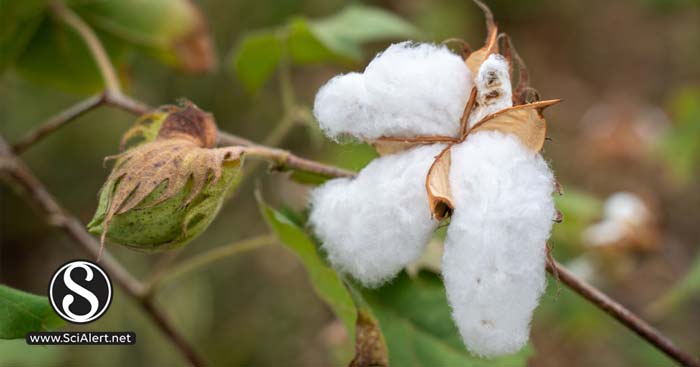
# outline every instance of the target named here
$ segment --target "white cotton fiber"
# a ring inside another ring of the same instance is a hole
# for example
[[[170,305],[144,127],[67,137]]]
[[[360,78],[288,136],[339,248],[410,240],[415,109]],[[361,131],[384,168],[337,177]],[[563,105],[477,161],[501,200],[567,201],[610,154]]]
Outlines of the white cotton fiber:
[[[419,257],[439,223],[431,217],[425,185],[426,175],[435,157],[445,146],[438,144],[417,147],[404,152],[375,159],[353,179],[344,178],[332,180],[312,191],[310,221],[324,248],[332,265],[339,270],[350,274],[367,286],[377,286],[396,275],[402,268]]]
[[[458,136],[460,120],[473,85],[471,73],[462,59],[443,46],[404,42],[395,44],[376,56],[363,73],[351,73],[334,77],[319,90],[314,103],[314,114],[326,134],[333,138],[348,134],[361,139],[375,139],[383,136],[400,137],[411,137],[426,135]]]
[[[491,54],[482,64],[475,79],[477,93],[475,106],[469,117],[468,123],[469,127],[473,126],[480,121],[486,116],[507,108],[512,107],[512,89],[509,71],[509,65],[507,60],[502,56],[498,54]]]
[[[545,288],[545,250],[555,214],[554,204],[551,195],[554,179],[548,166],[541,156],[526,149],[516,137],[496,132],[480,132],[470,136],[465,142],[452,148],[450,181],[455,207],[448,230],[443,258],[443,276],[449,302],[452,308],[455,321],[468,349],[476,355],[491,357],[516,352],[527,343],[532,312]]]

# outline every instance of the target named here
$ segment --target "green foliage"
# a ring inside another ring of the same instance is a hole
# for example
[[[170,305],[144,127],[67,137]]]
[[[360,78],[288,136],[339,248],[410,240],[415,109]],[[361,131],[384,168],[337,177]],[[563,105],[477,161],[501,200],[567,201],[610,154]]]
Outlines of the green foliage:
[[[258,194],[258,203],[262,214],[272,231],[279,237],[280,241],[297,255],[305,266],[314,289],[321,299],[325,301],[346,327],[350,336],[354,341],[355,329],[355,323],[357,319],[357,311],[352,299],[338,274],[326,264],[319,254],[314,243],[302,228],[297,225],[294,221],[280,212],[275,210],[266,204]]]
[[[286,25],[276,29],[255,32],[245,36],[234,50],[229,63],[234,72],[248,90],[253,92],[259,89],[283,60],[299,65],[313,64],[327,62],[346,64],[358,61],[362,58],[362,44],[384,39],[416,37],[419,33],[415,27],[398,17],[381,9],[360,5],[353,5],[330,17],[315,20],[299,17],[292,18]]]
[[[574,189],[566,188],[564,194],[560,196],[555,194],[555,199],[556,207],[563,213],[563,219],[562,223],[555,224],[552,231],[551,242],[557,249],[561,244],[569,251],[581,246],[581,233],[597,219],[602,216],[602,204],[601,200],[594,196],[584,192]],[[557,255],[563,259],[567,258],[569,254],[563,253],[557,250]]]
[[[0,285],[0,339],[7,339],[24,338],[27,332],[42,331],[55,328],[61,326],[64,322],[55,313],[52,309],[47,298],[42,296],[35,295],[11,288],[4,285]]]
[[[168,65],[191,71],[197,71],[210,65],[213,61],[212,51],[208,47],[208,35],[203,18],[195,6],[188,0],[161,0],[149,1],[125,0],[123,1],[71,2],[67,4],[92,27],[106,50],[113,64],[118,68],[126,62],[127,51],[136,49],[154,57]],[[21,75],[32,81],[75,93],[92,93],[101,88],[102,82],[95,63],[83,40],[72,29],[51,13],[48,0],[13,1],[0,0],[0,72],[14,65]]]
[[[687,301],[694,299],[700,299],[700,257],[693,264],[687,274],[664,295],[650,306],[650,311],[655,314],[660,315],[664,315],[677,310],[681,306]]]
[[[672,99],[671,108],[675,125],[664,138],[660,146],[659,152],[676,179],[683,183],[688,182],[697,171],[697,169],[700,165],[700,102],[700,89],[694,88],[680,90]]]
[[[101,76],[87,46],[75,31],[60,21],[51,16],[47,16],[43,20],[26,47],[17,60],[16,69],[24,77],[35,82],[75,93],[92,93],[101,89],[103,84]],[[126,54],[126,46],[118,40],[104,33],[97,33],[101,40],[112,62],[116,65],[123,64]]]
[[[253,91],[257,90],[269,77],[273,73],[281,59],[283,44],[282,38],[276,31],[263,31],[250,34],[243,39],[237,49],[232,59],[233,67],[239,79],[248,90]]]
[[[413,280],[405,273],[401,274],[389,284],[377,290],[364,291],[364,296],[378,320],[387,344],[390,366],[525,366],[528,358],[533,354],[529,346],[514,355],[488,360],[473,356],[465,348],[458,331],[451,317],[443,285],[438,275],[423,271]]]
[[[30,0],[24,1],[0,0],[0,72],[13,63],[26,46],[32,36],[43,19],[43,11],[49,0]]]
[[[204,21],[198,10],[191,1],[185,0],[121,0],[119,1],[102,1],[86,2],[76,6],[76,10],[94,27],[119,39],[125,43],[138,47],[167,65],[182,69],[190,67],[188,59],[191,55],[184,55],[188,47],[197,47],[194,45],[188,46],[188,43],[196,42],[196,38],[206,31]]]

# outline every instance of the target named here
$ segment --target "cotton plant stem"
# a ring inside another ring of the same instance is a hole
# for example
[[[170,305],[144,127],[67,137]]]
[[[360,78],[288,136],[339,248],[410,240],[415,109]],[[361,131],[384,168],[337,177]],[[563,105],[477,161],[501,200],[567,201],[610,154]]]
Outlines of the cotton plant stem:
[[[80,113],[49,119],[39,137],[22,139],[16,146],[21,146],[20,151],[24,151],[40,140],[94,107],[103,103],[136,114],[144,114],[150,107],[121,93],[116,73],[102,45],[92,29],[73,12],[59,1],[52,3],[53,12],[75,30],[84,40],[96,62],[105,82],[105,90],[102,101]],[[51,225],[62,229],[95,258],[99,253],[99,244],[85,229],[84,225],[74,217],[66,213],[19,159],[12,152],[0,135],[0,171],[18,185],[28,201],[40,208]],[[558,276],[561,282],[599,308],[606,312],[673,359],[685,366],[700,367],[700,363],[673,345],[670,340],[639,317],[600,291],[576,277],[555,261],[547,261],[547,271]],[[249,156],[261,158],[274,163],[279,167],[295,169],[328,177],[353,177],[353,172],[296,156],[287,151],[259,144],[219,130],[219,145],[234,145],[244,147],[243,152]],[[139,301],[142,307],[192,364],[203,365],[202,361],[187,342],[171,325],[147,295],[144,287],[105,251],[101,262],[126,292]],[[291,81],[288,74],[280,77],[286,113],[294,101],[289,96]],[[475,1],[485,12],[488,26],[495,24],[489,9],[480,1]],[[91,104],[88,100],[82,107]],[[76,111],[82,110],[76,104]]]
[[[185,260],[169,269],[169,271],[160,273],[149,281],[146,286],[146,293],[152,293],[162,286],[184,276],[218,261],[243,253],[254,250],[260,247],[276,243],[277,237],[271,234],[267,234],[246,239],[218,247]]]
[[[700,367],[700,361],[687,354],[675,346],[672,341],[631,311],[620,304],[596,288],[580,279],[576,278],[572,273],[556,261],[548,261],[546,267],[547,271],[551,274],[556,277],[569,288],[617,320],[626,327],[631,330],[671,358],[684,366],[693,367]]]
[[[26,165],[12,151],[2,136],[0,136],[0,179],[8,182],[24,199],[38,210],[44,217],[49,225],[63,231],[78,245],[94,259],[100,254],[100,245],[92,235],[88,233],[83,223],[64,209],[60,205],[39,180],[34,176]],[[133,298],[152,320],[161,331],[176,347],[185,358],[194,366],[203,366],[204,362],[187,341],[171,324],[161,309],[157,306],[152,298],[147,296],[144,290],[144,286],[136,279],[112,256],[104,250],[100,263],[114,281],[124,290],[126,294]]]
[[[91,27],[84,22],[81,18],[61,1],[53,1],[50,7],[53,13],[61,20],[76,31],[86,44],[94,59],[105,84],[105,88],[112,93],[120,93],[121,89],[117,75],[113,65],[110,60],[109,57],[102,44]]]

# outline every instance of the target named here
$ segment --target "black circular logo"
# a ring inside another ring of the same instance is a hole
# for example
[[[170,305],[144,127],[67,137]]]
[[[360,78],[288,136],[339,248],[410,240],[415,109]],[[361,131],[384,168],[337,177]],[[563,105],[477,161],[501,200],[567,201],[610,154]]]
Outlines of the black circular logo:
[[[59,316],[65,320],[72,323],[85,324],[96,320],[106,312],[111,302],[112,296],[112,286],[109,277],[97,264],[84,260],[77,260],[65,264],[54,273],[49,288],[49,298],[52,307]]]

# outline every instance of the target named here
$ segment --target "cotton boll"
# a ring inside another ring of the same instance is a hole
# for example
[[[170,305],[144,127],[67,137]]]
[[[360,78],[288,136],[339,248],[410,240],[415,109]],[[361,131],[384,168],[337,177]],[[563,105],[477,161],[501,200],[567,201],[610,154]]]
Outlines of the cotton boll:
[[[312,191],[310,221],[324,248],[332,265],[339,270],[350,274],[367,286],[377,286],[396,275],[402,268],[419,257],[439,222],[431,218],[425,186],[426,174],[434,158],[444,148],[442,144],[416,147],[404,152],[375,159],[353,179],[344,178],[332,180]]]
[[[643,224],[651,216],[649,210],[643,200],[636,195],[628,192],[616,192],[607,199],[604,205],[604,210],[606,219],[617,221],[626,222],[632,224]]]
[[[319,122],[321,128],[327,136],[336,138],[344,134],[358,135],[353,131],[366,129],[372,123],[368,111],[369,105],[364,83],[364,76],[359,73],[349,73],[334,77],[323,86],[316,95],[314,106],[314,115]]]
[[[516,352],[527,343],[532,312],[545,288],[545,250],[555,212],[554,204],[551,195],[554,179],[548,166],[541,156],[526,149],[515,136],[490,131],[476,133],[452,149],[450,181],[455,207],[447,234],[443,259],[443,275],[448,298],[453,311],[453,317],[468,349],[477,355],[491,357]]]
[[[498,54],[491,54],[482,64],[479,69],[475,82],[477,90],[476,102],[475,107],[470,116],[467,124],[471,127],[480,121],[486,116],[507,108],[512,107],[512,89],[510,77],[508,61],[502,56]]]
[[[607,246],[615,244],[621,241],[635,239],[646,229],[652,228],[654,220],[650,210],[643,200],[634,194],[627,192],[617,192],[610,196],[605,202],[603,220],[588,227],[582,234],[585,243],[595,246]]]
[[[375,57],[362,74],[352,73],[335,77],[319,90],[314,105],[314,114],[326,134],[334,139],[345,133],[359,138],[372,140],[383,136],[402,137],[412,137],[426,135],[458,136],[460,120],[473,85],[471,73],[461,58],[442,46],[404,42],[393,45]]]

